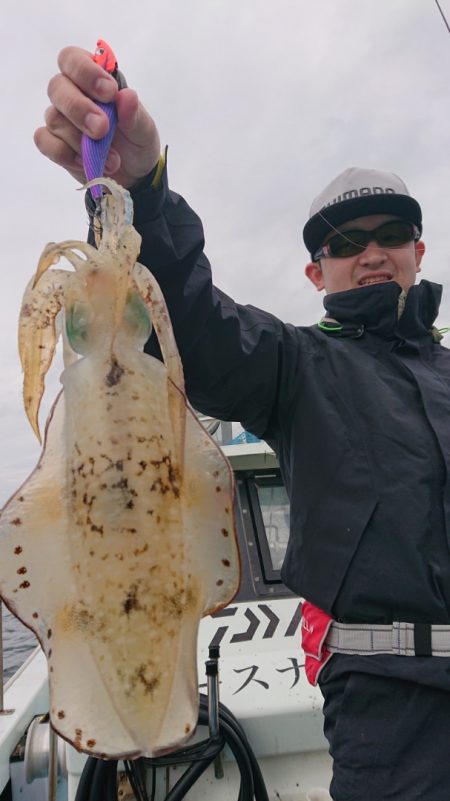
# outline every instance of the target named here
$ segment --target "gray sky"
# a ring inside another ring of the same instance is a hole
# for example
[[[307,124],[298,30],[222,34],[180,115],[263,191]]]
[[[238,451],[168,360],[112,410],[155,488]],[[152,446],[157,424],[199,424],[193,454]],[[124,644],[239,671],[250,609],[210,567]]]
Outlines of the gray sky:
[[[447,212],[447,188],[450,184],[448,86],[450,70],[450,39],[433,0],[258,0],[141,0],[63,3],[59,0],[3,0],[1,29],[3,122],[1,130],[2,176],[2,290],[0,294],[0,504],[15,490],[37,460],[39,450],[21,406],[21,377],[16,345],[18,312],[24,287],[35,269],[39,255],[47,242],[86,237],[87,223],[82,193],[77,193],[72,179],[37,153],[32,140],[33,130],[42,123],[48,79],[55,73],[57,52],[68,43],[92,49],[100,36],[112,44],[130,86],[137,90],[159,125],[162,142],[168,144],[170,185],[187,198],[205,222],[207,247],[217,285],[240,301],[253,303],[297,324],[311,324],[321,316],[322,298],[302,276],[307,257],[300,235],[312,199],[334,176],[348,166],[368,166],[398,172],[422,205],[427,252],[422,276],[443,283],[450,265]],[[58,362],[49,380],[45,410],[58,391]],[[450,326],[450,293],[445,297],[438,323]],[[440,2],[450,20],[450,0]]]

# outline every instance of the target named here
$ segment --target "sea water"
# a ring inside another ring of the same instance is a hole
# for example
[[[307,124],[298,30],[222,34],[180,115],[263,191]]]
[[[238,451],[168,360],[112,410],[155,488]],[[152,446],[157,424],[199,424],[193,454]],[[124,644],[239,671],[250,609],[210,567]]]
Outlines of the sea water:
[[[10,613],[8,609],[2,603],[3,611],[3,657],[4,671],[3,682],[5,683],[17,670],[25,661],[28,656],[38,644],[38,642],[33,632],[32,632]]]

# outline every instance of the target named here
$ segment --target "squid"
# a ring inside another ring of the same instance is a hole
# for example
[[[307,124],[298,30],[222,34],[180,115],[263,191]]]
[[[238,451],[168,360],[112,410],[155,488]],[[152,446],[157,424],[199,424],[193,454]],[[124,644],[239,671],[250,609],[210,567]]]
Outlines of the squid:
[[[131,758],[160,755],[182,747],[194,733],[198,712],[197,637],[200,619],[230,603],[239,586],[240,571],[234,519],[234,475],[224,455],[200,423],[185,394],[182,367],[165,301],[154,276],[137,262],[141,238],[132,225],[132,204],[129,193],[110,179],[101,179],[109,191],[100,201],[102,234],[98,248],[75,240],[46,246],[24,294],[19,321],[19,347],[24,375],[24,407],[35,434],[40,438],[39,407],[58,338],[57,321],[62,313],[66,357],[61,379],[62,389],[52,407],[46,425],[42,452],[37,466],[0,512],[0,595],[11,611],[36,634],[48,659],[51,723],[56,732],[80,751],[102,758]],[[153,325],[160,345],[163,361],[142,352]],[[54,267],[63,256],[73,269]]]

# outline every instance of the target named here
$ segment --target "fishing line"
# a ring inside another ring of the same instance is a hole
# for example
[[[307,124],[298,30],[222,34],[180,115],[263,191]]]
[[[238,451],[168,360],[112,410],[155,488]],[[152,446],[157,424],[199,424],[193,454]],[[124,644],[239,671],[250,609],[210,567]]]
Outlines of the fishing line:
[[[449,24],[439,3],[438,0],[435,0],[436,5],[440,13],[449,34],[450,34],[450,28]]]
[[[346,241],[355,246],[361,249],[362,253],[366,248],[357,243],[349,237],[345,235],[347,234],[341,231],[337,228],[319,211],[317,213],[331,230],[333,231]],[[384,251],[387,249],[375,245],[375,249],[380,251]],[[396,247],[402,247],[401,245]]]
[[[318,214],[331,230],[340,235],[344,239],[348,242],[354,245],[358,245],[353,240],[345,235],[345,232],[339,231],[319,210]],[[450,26],[443,11],[439,2],[439,0],[435,0],[436,5],[448,32],[450,35]],[[383,248],[378,247],[377,250],[383,250]]]
[[[358,244],[349,237],[344,234],[346,233],[341,231],[332,224],[324,215],[320,210],[318,214],[330,229],[340,236],[348,242],[354,245]],[[383,248],[377,248],[381,250]]]

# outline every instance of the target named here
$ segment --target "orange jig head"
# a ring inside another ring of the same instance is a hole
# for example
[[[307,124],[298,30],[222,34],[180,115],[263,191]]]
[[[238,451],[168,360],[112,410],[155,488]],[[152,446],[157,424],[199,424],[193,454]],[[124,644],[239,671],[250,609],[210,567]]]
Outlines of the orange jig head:
[[[98,64],[107,72],[112,75],[116,73],[118,68],[118,64],[112,48],[103,39],[99,39],[96,45],[96,49],[93,58],[94,62]]]

